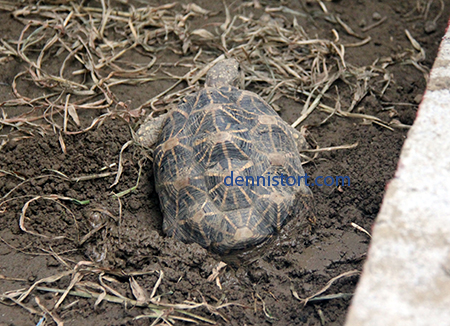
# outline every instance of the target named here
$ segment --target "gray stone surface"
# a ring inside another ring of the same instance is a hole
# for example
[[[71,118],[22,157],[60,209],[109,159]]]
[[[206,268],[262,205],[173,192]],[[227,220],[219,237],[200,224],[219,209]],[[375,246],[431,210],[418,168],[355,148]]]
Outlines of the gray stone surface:
[[[389,184],[373,232],[373,237],[367,261],[347,318],[346,326],[435,325],[450,325],[450,28],[441,43],[441,48],[432,70],[429,83],[414,125],[409,132],[403,148],[395,177]]]

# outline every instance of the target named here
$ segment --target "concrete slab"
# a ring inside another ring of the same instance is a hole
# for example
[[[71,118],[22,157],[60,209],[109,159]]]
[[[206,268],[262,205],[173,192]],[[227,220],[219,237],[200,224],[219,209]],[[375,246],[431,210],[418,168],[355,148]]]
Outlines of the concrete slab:
[[[416,120],[410,131],[403,147],[395,177],[389,184],[373,232],[373,237],[367,261],[347,318],[345,326],[369,326],[450,325],[450,28],[443,39],[438,57],[434,63],[426,93],[420,106]]]

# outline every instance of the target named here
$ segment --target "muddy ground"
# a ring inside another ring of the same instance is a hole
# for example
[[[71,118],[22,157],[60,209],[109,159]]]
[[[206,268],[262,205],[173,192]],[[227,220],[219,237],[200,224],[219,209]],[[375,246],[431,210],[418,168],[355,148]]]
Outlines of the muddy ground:
[[[161,275],[153,300],[180,305],[185,301],[210,304],[189,311],[219,324],[236,325],[343,325],[347,309],[358,280],[357,275],[337,280],[324,294],[345,294],[336,299],[311,302],[305,305],[294,297],[305,298],[322,289],[329,280],[343,273],[355,270],[361,271],[370,241],[369,236],[351,226],[353,222],[370,231],[381,205],[386,183],[393,177],[401,148],[408,129],[397,128],[391,129],[362,120],[333,116],[319,126],[328,114],[315,111],[302,125],[308,126],[308,143],[322,147],[359,143],[354,149],[323,152],[303,167],[310,176],[350,176],[351,185],[343,187],[313,187],[317,220],[311,232],[289,232],[272,246],[264,249],[255,260],[234,263],[221,270],[220,278],[222,289],[207,279],[220,260],[197,245],[185,245],[161,234],[162,218],[153,183],[151,162],[145,158],[139,146],[131,145],[123,152],[123,173],[119,183],[113,187],[121,147],[132,138],[130,129],[135,127],[139,119],[106,119],[102,125],[77,135],[63,135],[66,153],[62,151],[59,135],[49,130],[43,135],[36,133],[23,139],[12,139],[21,133],[5,124],[2,125],[3,145],[0,151],[0,195],[3,203],[0,208],[0,293],[29,287],[38,280],[72,270],[81,261],[84,280],[99,283],[102,267],[105,274],[102,282],[130,299],[134,299],[129,277],[133,272],[150,272],[142,275],[136,273],[134,279],[149,297]],[[394,57],[413,47],[404,32],[407,28],[424,50],[427,57],[420,64],[431,69],[450,11],[450,6],[446,6],[434,29],[428,25],[440,11],[439,1],[431,2],[427,18],[421,17],[418,8],[428,2],[411,0],[346,0],[325,3],[329,11],[339,15],[356,32],[373,38],[367,45],[346,48],[345,60],[354,65],[367,65],[380,58]],[[373,115],[388,122],[396,119],[407,126],[412,124],[426,84],[423,72],[412,65],[398,62],[388,68],[393,80],[382,98],[369,93],[354,111]],[[151,325],[154,320],[147,317],[134,321],[135,316],[152,314],[149,308],[104,301],[96,305],[96,299],[69,295],[52,314],[68,325]],[[36,325],[41,319],[44,307],[51,310],[61,295],[35,289],[21,303],[22,307],[3,297],[0,303],[0,325]],[[134,86],[117,86],[112,90],[118,102],[126,102],[130,108],[136,107],[172,84],[161,81]],[[0,102],[14,98],[11,86],[15,75],[26,67],[20,59],[2,61],[0,68]],[[334,40],[331,29],[336,28],[346,43],[359,41],[345,32],[343,27],[320,18],[298,22],[311,34]],[[0,38],[17,39],[24,26],[6,11],[0,11]],[[297,119],[302,103],[282,97],[276,103],[283,118],[290,123]],[[286,7],[311,14],[322,10],[316,1],[281,1]],[[222,4],[199,0],[198,6],[218,12],[213,21],[223,21],[225,16]],[[66,289],[71,281],[70,275],[39,285],[55,289]],[[280,2],[261,0],[262,9],[249,6],[244,9],[262,16],[265,6],[276,7]],[[105,111],[87,111],[80,116],[85,126]],[[32,86],[30,81],[27,91],[30,98],[42,95],[43,90]],[[118,198],[113,196],[136,186],[141,164],[143,168],[137,189]],[[387,17],[380,25],[364,33],[361,28],[378,21],[381,17]],[[110,174],[78,182],[72,178],[102,173]],[[352,95],[340,92],[343,107],[348,106]],[[54,319],[47,312],[44,325],[55,325]],[[18,223],[25,206],[26,216],[22,230]],[[167,309],[164,318],[170,315],[190,317]],[[7,116],[15,116],[13,109],[2,107]],[[209,23],[206,18],[196,19],[198,26]],[[174,62],[180,58],[172,54],[164,59]],[[236,9],[242,1],[227,2]],[[211,307],[234,303],[216,310]],[[100,6],[94,0],[85,5]],[[142,6],[142,2],[134,1],[135,7]],[[324,99],[333,107],[334,101]],[[66,198],[78,199],[80,204]],[[291,20],[289,13],[285,13],[286,19]]]

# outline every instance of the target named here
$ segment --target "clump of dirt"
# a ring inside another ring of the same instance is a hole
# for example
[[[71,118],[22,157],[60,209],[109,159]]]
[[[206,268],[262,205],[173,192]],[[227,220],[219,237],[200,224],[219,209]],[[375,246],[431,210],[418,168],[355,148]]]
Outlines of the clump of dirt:
[[[123,148],[133,137],[132,132],[140,118],[132,115],[110,115],[92,129],[78,134],[53,133],[49,130],[27,134],[25,139],[10,140],[2,145],[0,153],[0,293],[29,287],[39,280],[66,272],[65,277],[48,279],[21,301],[26,310],[0,295],[0,325],[36,325],[44,312],[49,325],[54,320],[64,320],[65,325],[151,325],[158,311],[137,301],[133,305],[113,303],[111,297],[139,298],[139,292],[156,303],[191,306],[188,311],[179,306],[168,306],[158,321],[178,315],[177,323],[182,324],[197,318],[179,311],[201,315],[199,322],[238,325],[299,325],[342,325],[358,279],[355,273],[337,280],[323,294],[338,294],[336,299],[313,300],[306,304],[300,300],[314,295],[336,276],[356,270],[361,271],[370,239],[367,235],[353,227],[352,222],[369,231],[380,207],[386,183],[393,177],[407,129],[394,129],[362,119],[350,119],[318,110],[303,122],[310,145],[322,148],[357,143],[356,148],[319,152],[304,168],[309,176],[350,176],[351,186],[313,187],[317,220],[311,232],[303,233],[287,228],[272,246],[265,247],[255,259],[234,262],[217,272],[218,277],[209,279],[221,259],[195,244],[187,245],[166,237],[161,233],[162,217],[154,187],[151,156],[134,142]],[[446,8],[436,23],[437,28],[434,32],[429,23],[440,11],[439,6],[431,5],[426,17],[417,17],[416,9],[423,1],[373,1],[353,0],[344,2],[326,2],[327,8],[358,33],[371,24],[384,20],[364,34],[372,38],[366,45],[347,48],[346,61],[356,66],[369,64],[383,57],[389,70],[390,85],[382,97],[369,93],[355,106],[358,113],[375,116],[386,121],[397,118],[400,125],[413,123],[421,93],[425,90],[424,72],[413,65],[397,64],[411,44],[403,30],[408,29],[424,49],[426,57],[421,63],[424,69],[431,67],[450,10]],[[313,19],[322,9],[319,2],[284,2],[286,10],[273,14],[291,19],[292,11],[310,13],[298,23],[319,38],[334,38],[332,29],[336,28],[346,43],[361,41],[345,32],[346,26],[329,20]],[[113,90],[117,97],[131,99],[127,106],[136,107],[144,102],[147,95],[160,92],[171,85],[163,82],[134,87],[119,85]],[[47,314],[43,308],[52,309],[61,296],[48,289],[66,289],[77,276],[79,283],[72,291],[89,288],[92,292],[101,293],[100,284],[108,294],[101,302],[70,293],[59,308]],[[1,66],[2,101],[13,97],[11,87],[14,77],[23,67],[21,60],[11,60]],[[294,97],[279,97],[275,102],[283,118],[291,123],[297,119],[304,103]],[[326,105],[350,107],[354,92],[343,80],[338,83],[340,92],[324,98]],[[22,26],[6,12],[0,12],[3,32],[13,36]],[[226,15],[221,5],[204,1],[197,4],[217,14],[210,19],[223,23]],[[82,125],[88,126],[93,118],[108,112],[104,109],[81,114]],[[255,15],[264,15],[263,9],[279,6],[279,2],[261,1],[262,8],[247,7]],[[119,163],[124,169],[115,185]],[[40,90],[30,87],[30,94],[40,96]],[[7,124],[2,135],[11,135]],[[208,21],[196,21],[192,24],[205,25]],[[134,59],[124,54],[123,60]],[[186,72],[181,66],[178,75]],[[174,61],[183,57],[174,55]]]

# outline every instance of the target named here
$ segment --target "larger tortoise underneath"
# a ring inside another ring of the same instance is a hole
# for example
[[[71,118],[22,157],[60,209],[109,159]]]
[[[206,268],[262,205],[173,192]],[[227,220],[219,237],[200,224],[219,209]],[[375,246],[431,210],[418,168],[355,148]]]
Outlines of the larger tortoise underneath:
[[[272,108],[256,94],[235,87],[239,74],[237,60],[229,59],[218,63],[208,71],[205,88],[198,92],[185,98],[176,109],[143,125],[138,132],[139,139],[148,146],[156,145],[153,164],[156,188],[163,213],[163,232],[186,243],[195,242],[208,249],[221,254],[259,244],[275,235],[293,217],[300,218],[308,210],[311,193],[304,180],[297,178],[305,175],[298,151],[299,144],[304,140],[300,133],[282,120]],[[286,185],[286,176],[292,176],[301,181],[291,186]],[[279,182],[283,175],[285,186],[274,184],[277,176]],[[233,185],[229,186],[231,180],[225,177],[233,176]],[[268,184],[268,176],[273,183]]]

